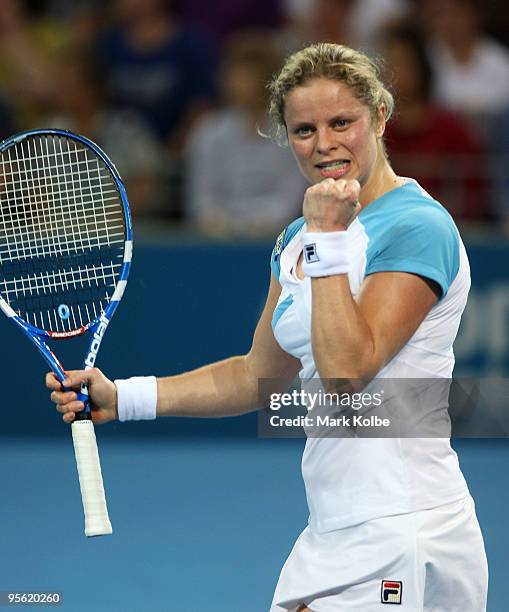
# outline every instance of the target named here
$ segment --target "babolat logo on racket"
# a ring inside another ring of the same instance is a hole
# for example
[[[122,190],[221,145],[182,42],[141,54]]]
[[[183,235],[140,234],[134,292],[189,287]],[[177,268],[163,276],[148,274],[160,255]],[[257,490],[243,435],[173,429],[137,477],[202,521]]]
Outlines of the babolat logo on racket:
[[[95,332],[94,331],[93,339],[90,346],[89,352],[85,360],[85,369],[89,369],[94,367],[95,362],[100,345],[105,331],[109,322],[104,313],[101,316],[99,324]]]
[[[382,580],[381,591],[381,603],[386,604],[402,604],[402,581],[396,581]]]
[[[316,251],[316,245],[317,244],[313,243],[312,244],[308,244],[304,246],[304,255],[307,263],[311,263],[320,261]]]

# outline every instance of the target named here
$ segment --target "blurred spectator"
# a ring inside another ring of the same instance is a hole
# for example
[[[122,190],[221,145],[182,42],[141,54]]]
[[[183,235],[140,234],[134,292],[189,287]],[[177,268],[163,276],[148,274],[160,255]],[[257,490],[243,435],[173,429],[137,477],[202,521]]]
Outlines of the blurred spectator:
[[[349,29],[351,37],[355,45],[366,51],[373,51],[378,50],[380,43],[380,39],[386,27],[390,24],[406,17],[409,10],[408,0],[354,0],[350,18]]]
[[[483,22],[485,29],[500,42],[505,46],[509,48],[509,12],[507,9],[507,2],[504,0],[490,0],[486,8],[484,9]]]
[[[509,236],[509,103],[503,110],[491,116],[488,124],[489,144],[491,157],[490,161],[491,177],[493,181],[493,190],[492,207],[493,211],[497,217],[504,232]]]
[[[225,48],[222,84],[225,108],[203,119],[193,132],[187,152],[187,205],[190,219],[203,230],[215,233],[236,233],[253,234],[276,231],[300,213],[305,181],[298,171],[288,148],[283,148],[268,138],[260,136],[257,130],[267,128],[265,85],[280,65],[280,57],[271,44],[271,37],[263,32],[238,32]]]
[[[209,50],[203,38],[194,30],[179,22],[175,13],[172,0],[115,0],[112,11],[113,23],[98,39],[96,50],[103,70],[111,102],[118,108],[133,109],[142,116],[158,137],[165,140],[173,147],[178,149],[185,140],[186,134],[193,122],[210,104],[214,96],[214,67]]]
[[[402,27],[388,31],[385,42],[384,57],[394,76],[393,86],[396,99],[396,115],[388,125],[385,134],[387,148],[395,169],[400,175],[414,177],[433,196],[444,204],[456,219],[484,219],[488,209],[484,159],[481,146],[460,117],[430,101],[432,82],[432,70],[427,55],[424,41],[416,31],[410,28]]]
[[[11,135],[15,130],[13,123],[13,115],[12,110],[7,100],[4,96],[0,94],[0,141]]]
[[[427,0],[425,13],[427,26],[431,37],[430,47],[432,64],[436,75],[435,97],[441,102],[450,108],[467,113],[475,119],[479,117],[503,108],[509,101],[509,51],[499,43],[484,33],[482,27],[482,4],[474,0]]]
[[[405,0],[283,0],[284,13],[286,18],[287,24],[281,36],[285,53],[294,52],[306,45],[314,42],[327,41],[350,45],[368,51],[372,51],[378,47],[380,33],[387,24],[407,14],[407,4]]]
[[[59,21],[47,18],[43,15],[35,16],[28,12],[23,2],[19,0],[1,0],[0,5],[0,35],[2,42],[0,49],[0,81],[2,89],[8,94],[10,104],[15,111],[14,122],[21,127],[36,117],[41,109],[49,108],[58,89],[58,80],[52,63],[59,54],[67,41],[65,29]]]
[[[349,27],[351,14],[355,0],[285,0],[285,7],[286,25],[277,36],[276,40],[285,55],[291,54],[312,43],[319,42],[334,42],[342,44],[352,44]]]
[[[157,195],[162,186],[161,174],[164,157],[164,149],[141,118],[134,110],[124,109],[110,109],[106,108],[99,72],[83,57],[66,54],[55,65],[59,75],[59,94],[54,99],[52,111],[40,119],[42,126],[67,129],[86,136],[97,142],[104,149],[114,162],[125,183],[132,211],[137,216],[154,213],[158,202]]]
[[[69,40],[69,44],[75,50],[82,53],[89,52],[93,52],[93,46],[97,37],[98,31],[103,27],[108,15],[108,4],[100,0],[74,0],[70,3],[69,0],[41,0],[48,6],[44,9],[47,15],[64,23]],[[40,4],[40,0],[36,0],[37,4]]]
[[[177,1],[178,12],[184,20],[197,26],[205,33],[216,51],[221,52],[224,43],[236,30],[253,29],[270,29],[274,30],[280,27],[282,23],[281,4],[280,0],[244,0],[240,1],[228,0],[216,0],[211,4],[212,10],[206,10],[202,2],[191,2],[184,0]]]

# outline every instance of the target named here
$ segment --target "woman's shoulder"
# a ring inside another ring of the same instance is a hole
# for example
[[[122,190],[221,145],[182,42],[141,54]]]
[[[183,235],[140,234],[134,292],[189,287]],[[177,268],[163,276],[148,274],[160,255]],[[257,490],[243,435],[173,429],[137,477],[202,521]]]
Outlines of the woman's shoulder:
[[[381,214],[390,214],[392,216],[405,218],[414,214],[428,216],[450,216],[445,207],[419,184],[415,179],[405,177],[403,185],[386,193],[372,204],[380,203],[379,209]],[[373,210],[371,204],[366,210]]]
[[[459,234],[452,217],[445,207],[424,190],[416,181],[408,179],[403,186],[390,192],[369,206],[359,215],[360,219],[370,239],[375,240],[382,238],[393,241],[400,237],[411,235],[426,237],[426,242],[435,239],[448,238],[453,239]]]
[[[401,206],[399,207],[401,219],[406,222],[411,221],[417,224],[424,222],[431,223],[440,223],[448,225],[455,225],[451,215],[445,207],[414,180],[409,180],[404,187],[406,188],[402,196]]]

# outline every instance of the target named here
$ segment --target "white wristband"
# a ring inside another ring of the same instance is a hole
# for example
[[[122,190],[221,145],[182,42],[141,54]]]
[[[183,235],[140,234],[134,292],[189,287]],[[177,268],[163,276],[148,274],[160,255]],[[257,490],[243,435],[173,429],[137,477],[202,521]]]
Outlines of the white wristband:
[[[321,277],[342,274],[348,274],[350,267],[348,236],[347,231],[338,231],[336,232],[305,232],[303,235],[303,249],[304,255],[303,266],[303,270],[306,275],[312,277]]]
[[[137,420],[147,420],[156,418],[157,390],[157,382],[154,376],[146,377],[132,377],[128,379],[114,380],[117,390],[117,398],[118,416],[120,421]]]

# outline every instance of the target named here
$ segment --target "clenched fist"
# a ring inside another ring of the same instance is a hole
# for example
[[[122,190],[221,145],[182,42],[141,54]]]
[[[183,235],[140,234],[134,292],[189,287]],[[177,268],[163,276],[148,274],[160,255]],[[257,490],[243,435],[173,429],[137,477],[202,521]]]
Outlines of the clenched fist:
[[[356,179],[336,179],[328,178],[306,189],[303,206],[303,213],[307,226],[307,231],[328,232],[346,230],[362,209],[359,203],[360,185]]]

